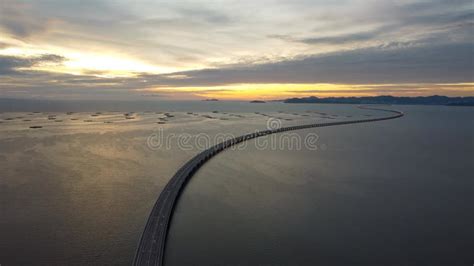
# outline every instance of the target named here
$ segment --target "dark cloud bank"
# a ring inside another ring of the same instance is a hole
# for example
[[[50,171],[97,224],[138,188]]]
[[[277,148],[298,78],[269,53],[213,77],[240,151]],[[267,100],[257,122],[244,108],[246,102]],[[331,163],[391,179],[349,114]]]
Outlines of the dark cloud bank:
[[[89,88],[87,93],[91,93],[91,88],[99,90],[127,90],[165,87],[206,86],[213,86],[243,83],[328,83],[351,84],[390,84],[417,83],[468,83],[473,81],[474,57],[474,43],[451,43],[440,45],[423,45],[395,44],[387,46],[362,49],[309,57],[272,63],[223,66],[219,68],[180,72],[159,75],[141,74],[134,78],[118,78],[108,79],[87,75],[80,76],[36,71],[26,71],[20,69],[42,64],[60,64],[65,58],[55,55],[45,55],[37,57],[27,58],[8,56],[0,56],[0,80],[8,79],[10,85],[4,86],[14,90],[15,84],[21,85],[22,88],[39,89],[46,91],[73,89],[79,92],[81,88]]]
[[[474,47],[473,43],[461,43],[430,46],[410,46],[402,48],[390,48],[378,47],[303,58],[298,60],[291,60],[274,63],[240,66],[235,66],[174,73],[172,75],[184,75],[186,78],[169,78],[165,75],[146,75],[155,85],[174,86],[210,86],[237,83],[334,83],[357,84],[392,83],[450,83],[469,82],[473,81],[474,60],[473,55]]]

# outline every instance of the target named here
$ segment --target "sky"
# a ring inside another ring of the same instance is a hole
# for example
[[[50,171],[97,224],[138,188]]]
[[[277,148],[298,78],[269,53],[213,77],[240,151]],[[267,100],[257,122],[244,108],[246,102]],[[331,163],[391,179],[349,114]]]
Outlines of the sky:
[[[199,1],[99,0],[38,0],[26,1],[0,0],[0,98],[77,99],[192,99],[215,98],[226,100],[282,99],[292,97],[374,96],[379,95],[410,96],[438,95],[457,96],[474,96],[474,5],[472,0],[331,0],[267,0],[251,1],[203,0]]]

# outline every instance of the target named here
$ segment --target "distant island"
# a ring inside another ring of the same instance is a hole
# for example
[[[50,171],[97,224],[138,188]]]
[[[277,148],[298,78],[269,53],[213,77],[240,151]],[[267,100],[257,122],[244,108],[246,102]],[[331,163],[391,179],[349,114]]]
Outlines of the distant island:
[[[210,99],[205,99],[202,101],[220,101],[218,99],[212,98]]]
[[[250,101],[250,103],[267,103],[265,101],[261,100],[252,100],[254,101]]]
[[[394,104],[407,105],[435,105],[458,106],[474,106],[474,97],[451,97],[435,95],[433,96],[407,97],[384,96],[362,97],[339,97],[319,98],[314,96],[299,98],[291,98],[282,101],[285,103],[321,103],[344,104],[389,104],[396,105]]]

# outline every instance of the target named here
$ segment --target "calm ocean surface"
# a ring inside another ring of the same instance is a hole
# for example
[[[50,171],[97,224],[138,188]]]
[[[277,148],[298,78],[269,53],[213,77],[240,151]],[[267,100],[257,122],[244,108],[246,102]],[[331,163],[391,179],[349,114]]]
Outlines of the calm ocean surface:
[[[384,122],[317,129],[320,143],[325,144],[326,150],[259,150],[250,145],[246,150],[225,152],[205,165],[190,182],[181,198],[174,216],[169,238],[166,261],[168,265],[426,265],[468,265],[474,261],[474,111],[468,108],[394,106],[407,114],[403,118]],[[299,131],[302,136],[309,132]]]
[[[226,151],[209,161],[192,179],[181,196],[169,232],[165,261],[169,265],[472,265],[474,244],[474,108],[434,106],[391,106],[406,113],[404,118],[380,122],[295,131],[302,140],[309,134],[317,134],[317,149],[286,147],[265,147],[250,141],[244,149]],[[170,147],[150,148],[148,141],[150,135],[161,127],[163,136],[182,133],[215,135],[221,133],[238,135],[266,127],[267,118],[254,113],[259,112],[283,118],[283,125],[329,120],[322,115],[315,115],[315,111],[333,116],[331,121],[386,114],[358,109],[352,105],[283,104],[279,103],[255,104],[235,102],[132,102],[128,103],[86,102],[33,102],[25,103],[0,102],[0,218],[0,265],[65,265],[131,265],[136,246],[150,210],[164,185],[179,167],[197,153],[197,149],[184,150],[172,142]],[[155,120],[165,111],[175,115],[164,125],[157,125]],[[134,120],[123,120],[123,114],[111,111],[136,111]],[[47,116],[53,113],[61,123],[48,121]],[[43,125],[41,129],[31,130],[29,125]],[[80,112],[67,117],[66,111]],[[213,116],[218,119],[209,119],[201,115]],[[198,117],[186,112],[198,112]],[[240,118],[228,114],[245,116]]]

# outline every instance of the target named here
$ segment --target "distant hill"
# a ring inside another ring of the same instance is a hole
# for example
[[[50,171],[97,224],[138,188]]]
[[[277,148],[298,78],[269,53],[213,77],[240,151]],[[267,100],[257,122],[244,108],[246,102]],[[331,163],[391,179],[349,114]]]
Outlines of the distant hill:
[[[437,105],[460,106],[474,106],[474,97],[452,97],[433,95],[435,96],[411,97],[380,96],[368,97],[339,97],[319,98],[314,96],[299,98],[291,98],[282,101],[285,103],[322,103],[345,104],[393,104],[416,105]]]

